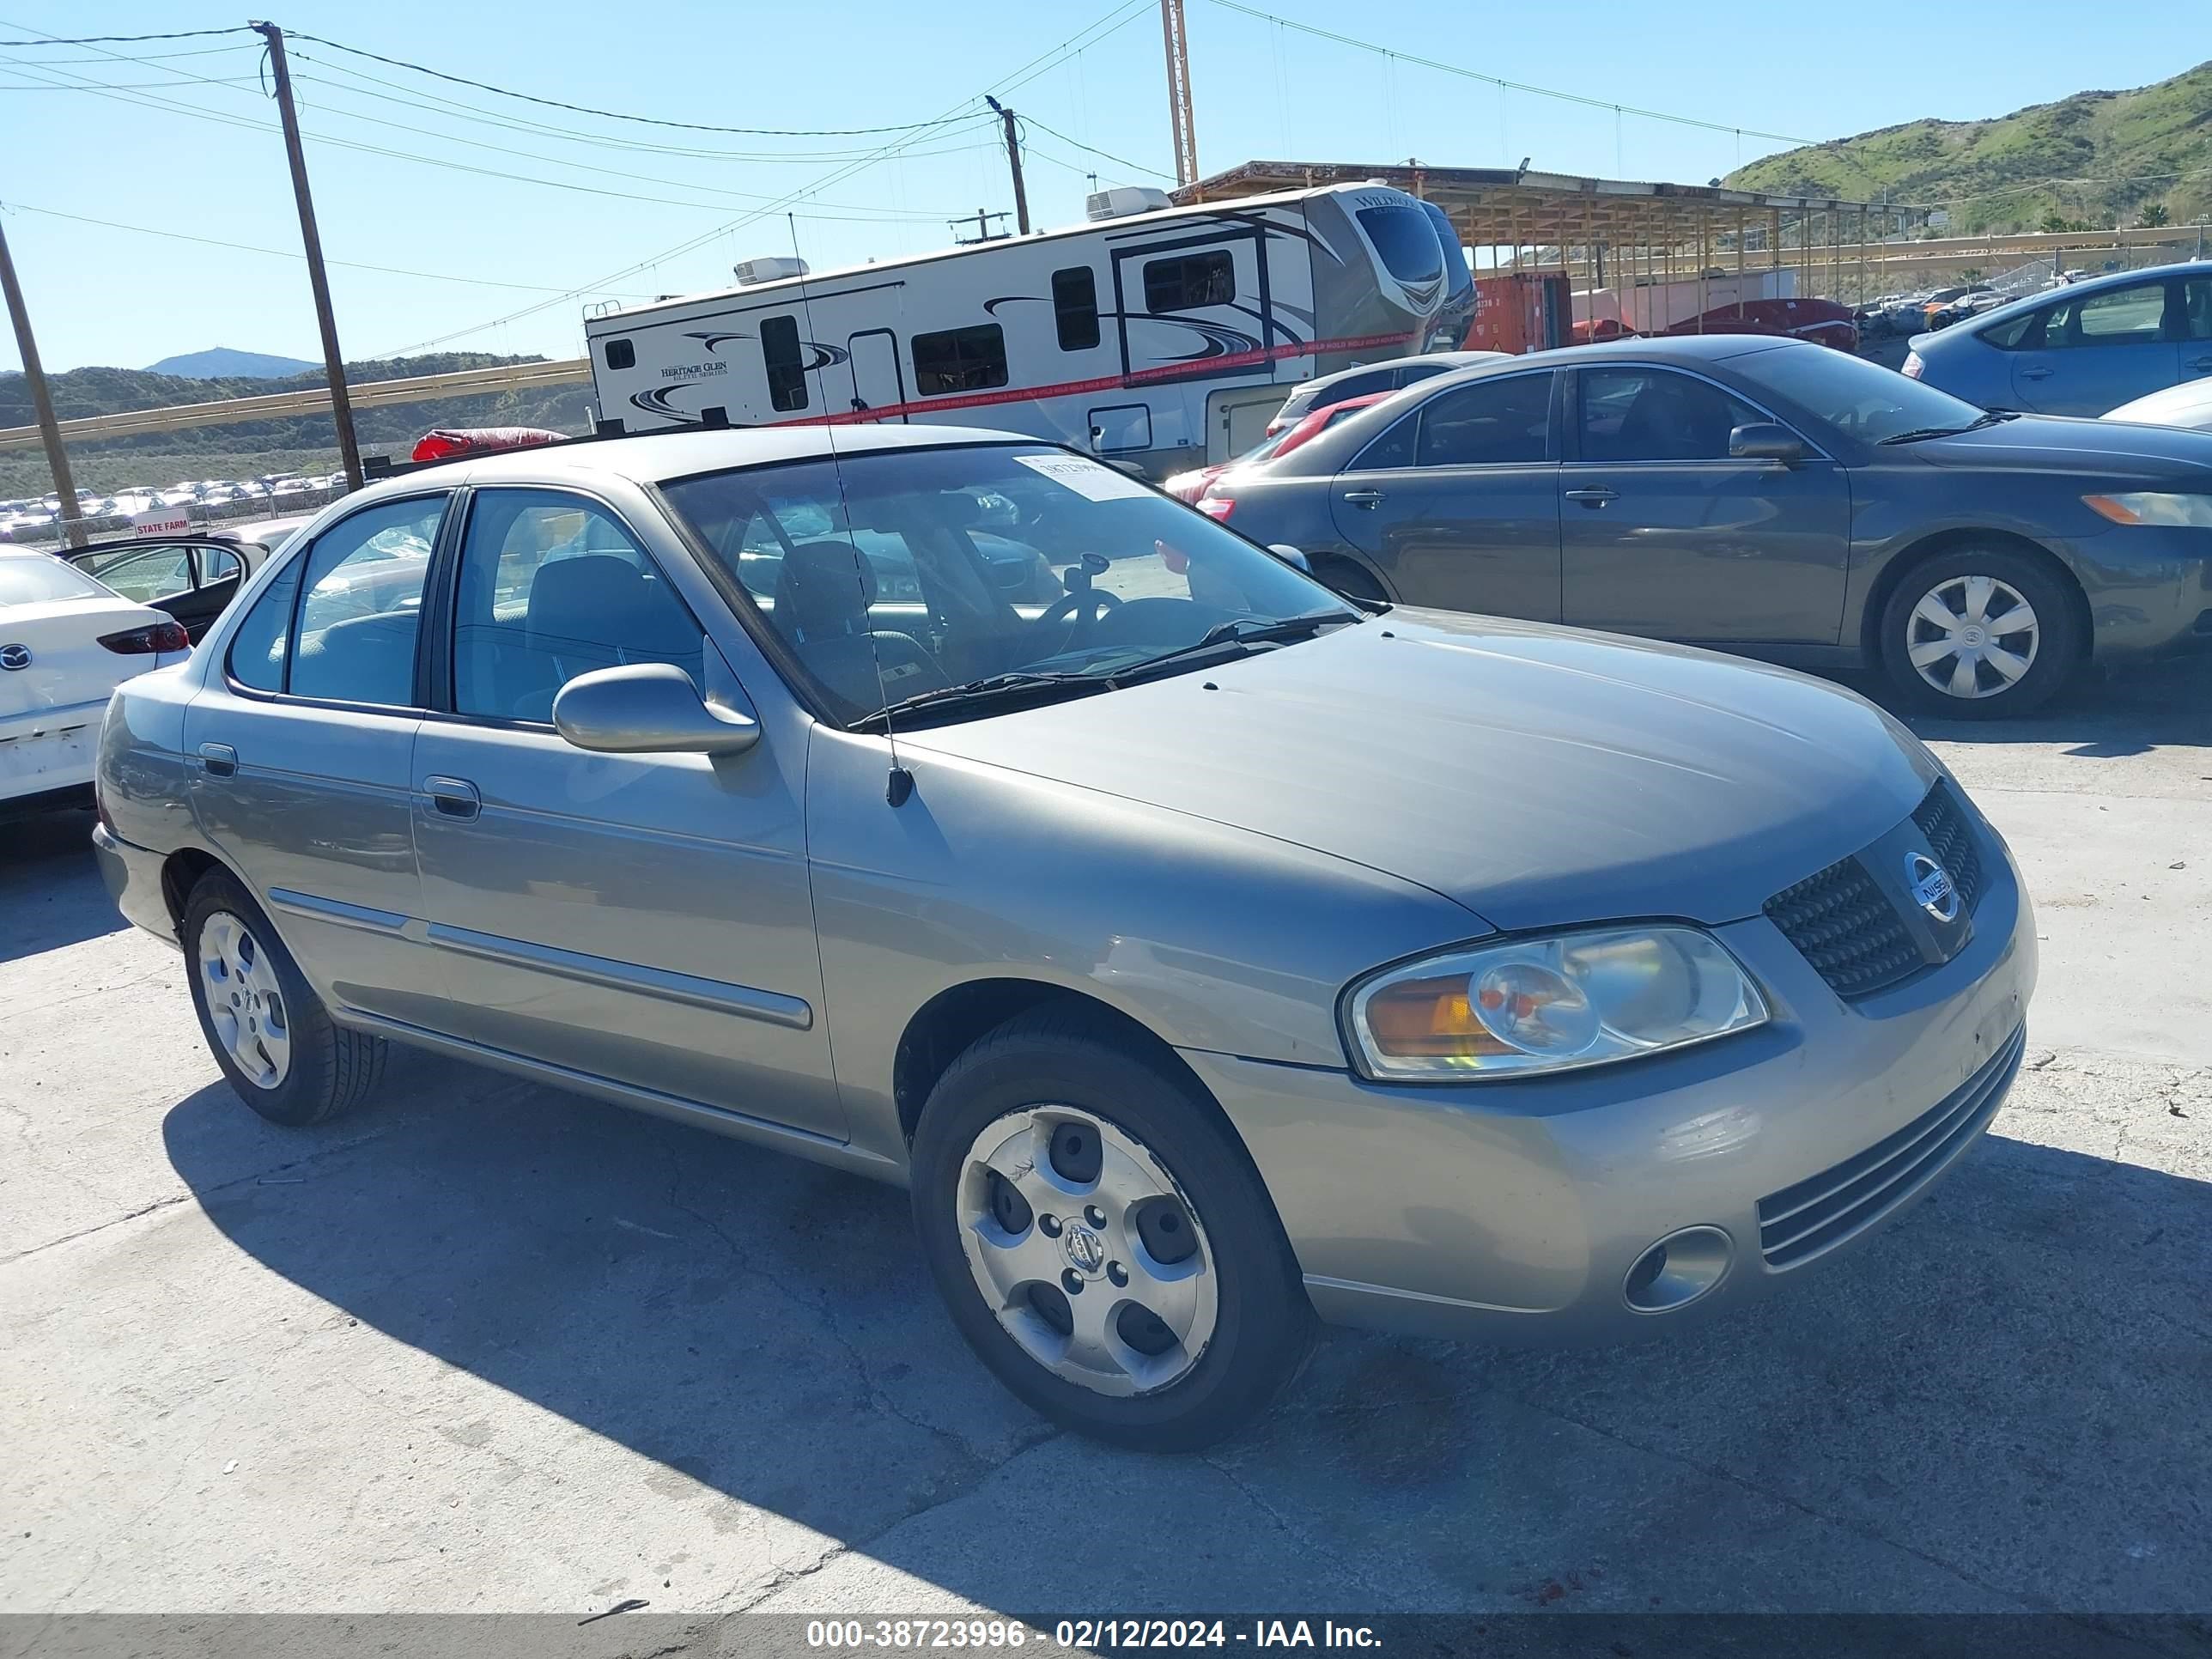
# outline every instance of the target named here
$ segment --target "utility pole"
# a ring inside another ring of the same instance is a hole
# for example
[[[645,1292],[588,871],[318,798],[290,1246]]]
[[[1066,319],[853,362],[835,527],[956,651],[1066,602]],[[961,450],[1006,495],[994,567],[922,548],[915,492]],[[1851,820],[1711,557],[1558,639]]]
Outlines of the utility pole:
[[[969,245],[973,243],[1004,239],[1006,233],[990,233],[988,222],[1005,219],[1007,216],[1002,211],[989,211],[979,207],[974,216],[977,234],[963,243],[958,236],[958,230],[968,222],[964,219],[947,222],[953,230],[957,245]]]
[[[295,112],[282,28],[271,22],[254,21],[250,26],[264,37],[269,52],[329,382],[333,422],[344,469],[351,489],[360,489],[364,480],[350,402]]]
[[[1161,0],[1177,185],[1186,188],[1197,181],[1198,174],[1183,0]]]
[[[67,545],[82,547],[87,539],[73,479],[19,283],[5,238],[4,227],[0,227],[0,280],[21,355],[25,380],[32,397],[46,453],[60,503],[58,513]]]
[[[1000,118],[1011,173],[1018,234],[1025,236],[1030,233],[1030,224],[1015,112],[1001,105],[998,100],[987,94],[986,100]]]

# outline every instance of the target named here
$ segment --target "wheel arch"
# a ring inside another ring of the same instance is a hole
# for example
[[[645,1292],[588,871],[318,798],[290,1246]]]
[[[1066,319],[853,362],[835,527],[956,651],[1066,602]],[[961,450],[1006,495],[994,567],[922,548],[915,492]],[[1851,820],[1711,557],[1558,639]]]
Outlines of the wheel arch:
[[[2084,660],[2094,655],[2093,619],[2086,591],[2073,568],[2047,546],[2016,532],[1969,527],[1948,529],[1923,537],[1892,556],[1879,573],[1861,613],[1859,646],[1863,660],[1870,666],[1879,665],[1881,619],[1897,590],[1915,568],[1945,553],[1968,547],[1994,547],[2026,555],[2045,565],[2061,581],[2079,631]]]
[[[181,939],[184,915],[192,889],[210,871],[220,870],[237,879],[237,872],[214,855],[200,848],[186,846],[172,853],[164,860],[161,872],[161,890],[173,924]]]
[[[1332,570],[1344,572],[1362,586],[1358,597],[1377,597],[1387,601],[1394,599],[1388,584],[1364,557],[1340,548],[1309,553],[1313,578],[1334,590],[1337,586],[1329,580]],[[1374,590],[1372,596],[1364,591],[1368,586]]]

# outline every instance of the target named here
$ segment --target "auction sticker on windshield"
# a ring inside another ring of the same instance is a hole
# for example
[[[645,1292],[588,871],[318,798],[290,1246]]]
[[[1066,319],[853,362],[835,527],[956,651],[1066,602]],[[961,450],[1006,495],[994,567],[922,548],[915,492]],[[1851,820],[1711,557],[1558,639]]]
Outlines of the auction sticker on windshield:
[[[1081,456],[1064,454],[1037,455],[1025,454],[1012,458],[1024,465],[1094,501],[1146,497],[1152,493],[1144,485],[1104,465]]]

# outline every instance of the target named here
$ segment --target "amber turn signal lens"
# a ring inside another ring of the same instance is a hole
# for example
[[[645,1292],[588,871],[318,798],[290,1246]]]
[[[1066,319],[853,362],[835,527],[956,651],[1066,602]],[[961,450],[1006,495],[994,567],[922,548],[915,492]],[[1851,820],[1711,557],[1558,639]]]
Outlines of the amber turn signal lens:
[[[1448,1057],[1504,1054],[1511,1051],[1484,1026],[1469,1001],[1468,975],[1462,975],[1401,981],[1382,988],[1366,1003],[1366,1024],[1378,1049],[1395,1057]]]

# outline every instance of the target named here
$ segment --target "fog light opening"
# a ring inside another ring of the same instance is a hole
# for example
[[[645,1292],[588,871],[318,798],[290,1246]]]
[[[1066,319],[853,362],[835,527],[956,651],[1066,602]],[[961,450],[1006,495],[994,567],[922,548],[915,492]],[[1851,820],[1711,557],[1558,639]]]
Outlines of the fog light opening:
[[[1732,1241],[1725,1231],[1715,1226],[1696,1226],[1680,1231],[1655,1243],[1638,1258],[1625,1279],[1622,1292],[1628,1305],[1637,1311],[1653,1314],[1673,1311],[1700,1298],[1720,1283],[1729,1269],[1733,1254]]]

